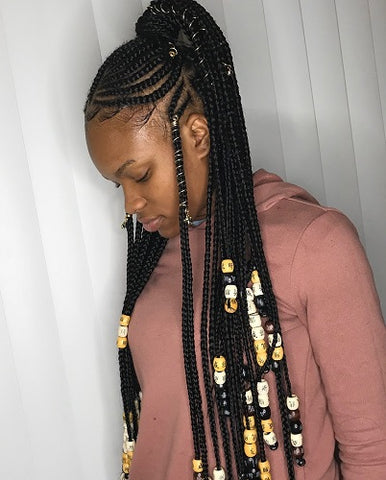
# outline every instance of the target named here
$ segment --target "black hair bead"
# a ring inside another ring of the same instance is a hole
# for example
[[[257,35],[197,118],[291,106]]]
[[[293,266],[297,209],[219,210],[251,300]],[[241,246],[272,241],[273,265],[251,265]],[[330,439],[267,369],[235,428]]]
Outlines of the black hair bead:
[[[224,274],[223,276],[223,280],[224,284],[234,284],[236,280],[236,277],[234,275],[228,274]]]
[[[296,434],[301,433],[303,429],[302,425],[303,424],[299,421],[295,422],[290,422],[290,429],[291,433]]]
[[[288,413],[287,415],[290,422],[296,422],[300,420],[300,413],[299,409],[294,410],[288,411]]]
[[[267,420],[271,418],[271,410],[269,406],[261,408],[259,408],[259,415],[262,420]]]

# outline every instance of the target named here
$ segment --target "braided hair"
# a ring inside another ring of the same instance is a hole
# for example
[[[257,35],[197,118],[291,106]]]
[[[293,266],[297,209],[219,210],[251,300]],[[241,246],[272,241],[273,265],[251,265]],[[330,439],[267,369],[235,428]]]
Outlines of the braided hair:
[[[208,451],[213,452],[215,460],[214,478],[221,478],[225,468],[227,478],[254,479],[271,479],[265,448],[276,449],[278,445],[272,426],[265,375],[272,369],[275,375],[289,480],[295,478],[294,462],[301,466],[305,463],[301,441],[290,442],[302,429],[297,408],[297,398],[292,392],[282,340],[276,302],[266,262],[254,203],[251,161],[246,128],[230,48],[222,32],[208,12],[194,0],[154,0],[136,23],[136,38],[122,45],[109,56],[100,68],[91,86],[84,111],[86,120],[109,118],[126,109],[141,112],[144,123],[148,120],[157,106],[162,104],[174,149],[176,173],[179,195],[179,219],[182,266],[182,343],[194,449],[193,470],[196,479],[209,479]],[[136,302],[161,256],[167,241],[157,233],[149,233],[130,217],[126,223],[128,239],[127,272],[127,287],[120,324],[121,328],[118,340],[121,384],[125,423],[125,436],[122,479],[128,477],[138,426],[141,403],[141,394],[127,338],[127,328]],[[206,215],[203,294],[199,345],[195,345],[193,315],[192,266],[189,244],[189,214],[179,122],[181,116],[190,105],[200,106],[207,120],[210,134],[210,146]],[[209,431],[205,431],[202,394],[207,398]],[[201,355],[202,372],[198,372],[196,354]],[[199,389],[199,374],[204,378],[204,392]],[[220,449],[225,453],[226,465],[221,465]],[[265,333],[269,335],[268,346]]]

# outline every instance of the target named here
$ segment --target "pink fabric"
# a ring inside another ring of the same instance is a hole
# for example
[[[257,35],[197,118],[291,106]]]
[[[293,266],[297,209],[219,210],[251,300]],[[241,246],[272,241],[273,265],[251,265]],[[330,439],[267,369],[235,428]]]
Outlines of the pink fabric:
[[[302,480],[338,480],[339,474],[333,456],[335,437],[339,442],[344,480],[380,479],[386,477],[386,373],[385,330],[371,271],[354,227],[344,215],[333,209],[320,206],[309,194],[299,187],[283,182],[278,176],[259,170],[254,176],[255,196],[266,256],[277,301],[285,346],[294,391],[299,397],[307,465],[302,468],[296,467],[296,478]],[[131,480],[190,480],[192,476],[191,462],[193,454],[188,402],[185,384],[180,326],[181,296],[181,267],[178,237],[170,240],[159,263],[137,303],[129,330],[129,340],[143,396],[140,430],[130,476]],[[193,269],[195,324],[199,326],[204,246],[204,224],[190,232]],[[274,452],[268,451],[273,480],[284,480],[288,476],[283,452],[281,448]],[[280,425],[274,393],[271,397],[272,417],[280,443]],[[272,373],[267,376],[273,390]]]

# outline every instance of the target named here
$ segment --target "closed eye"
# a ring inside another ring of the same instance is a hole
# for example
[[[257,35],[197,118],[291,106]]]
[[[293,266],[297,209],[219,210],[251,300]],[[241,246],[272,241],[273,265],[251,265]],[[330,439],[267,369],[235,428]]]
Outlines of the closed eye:
[[[148,181],[149,175],[149,170],[147,170],[145,174],[140,179],[136,180],[137,183],[141,183],[146,181],[147,179]]]

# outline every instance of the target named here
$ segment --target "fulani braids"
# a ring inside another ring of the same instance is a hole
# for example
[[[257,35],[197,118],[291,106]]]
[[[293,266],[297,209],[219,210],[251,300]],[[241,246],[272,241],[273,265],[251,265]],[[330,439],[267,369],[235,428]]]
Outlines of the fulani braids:
[[[208,12],[194,0],[154,0],[135,25],[137,37],[112,53],[100,68],[90,89],[85,108],[86,120],[110,118],[124,109],[147,107],[150,116],[158,101],[167,100],[167,116],[174,148],[176,173],[179,192],[179,216],[183,280],[182,289],[182,342],[194,448],[193,475],[195,479],[234,479],[234,471],[239,479],[271,479],[270,466],[265,453],[266,446],[275,451],[278,444],[273,428],[269,404],[268,384],[264,377],[271,369],[275,375],[289,479],[295,479],[294,463],[304,465],[302,438],[297,396],[292,393],[275,300],[265,258],[254,204],[250,154],[244,117],[230,49],[224,35]],[[202,104],[210,132],[211,147],[210,151],[202,311],[199,346],[194,344],[192,268],[189,244],[189,216],[179,123],[183,110],[198,97]],[[131,316],[136,302],[163,252],[166,242],[159,234],[145,232],[140,224],[128,218],[125,225],[128,234],[127,289],[118,333],[119,361],[124,412],[123,479],[128,477],[137,435],[141,403],[140,387],[136,376],[127,336]],[[210,432],[205,431],[201,394],[206,396]],[[205,392],[200,391],[196,352],[200,352]],[[209,472],[208,449],[213,451],[216,463],[213,473]],[[226,465],[221,465],[220,448],[224,449]]]

